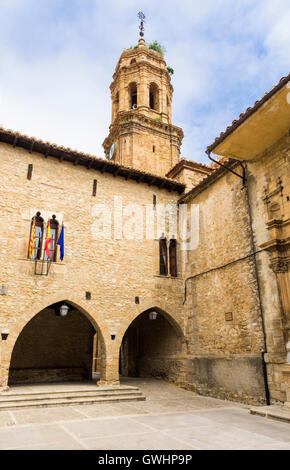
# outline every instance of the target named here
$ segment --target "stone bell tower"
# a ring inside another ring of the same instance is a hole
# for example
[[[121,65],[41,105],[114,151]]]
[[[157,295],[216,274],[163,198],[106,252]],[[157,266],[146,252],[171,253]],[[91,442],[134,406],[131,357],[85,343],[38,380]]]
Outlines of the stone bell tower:
[[[122,54],[116,67],[111,86],[112,112],[112,119],[109,135],[103,143],[106,157],[124,166],[145,171],[161,176],[165,176],[173,166],[178,163],[180,156],[180,148],[183,137],[183,132],[181,128],[172,125],[172,114],[171,110],[173,89],[165,61],[162,54],[147,47],[142,36],[136,47],[125,50]]]

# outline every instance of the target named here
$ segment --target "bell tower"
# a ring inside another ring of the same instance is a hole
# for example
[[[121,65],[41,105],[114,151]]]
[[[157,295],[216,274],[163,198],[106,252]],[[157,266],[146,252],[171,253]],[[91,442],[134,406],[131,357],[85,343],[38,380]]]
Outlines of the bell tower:
[[[109,134],[103,144],[106,157],[124,166],[149,172],[157,175],[164,176],[179,162],[181,145],[183,137],[183,132],[181,128],[172,125],[172,114],[171,110],[173,90],[171,83],[171,78],[166,66],[166,63],[161,53],[148,48],[142,36],[143,32],[141,28],[141,37],[136,47],[125,50],[122,54],[116,67],[112,83],[110,87],[112,103],[112,117]]]

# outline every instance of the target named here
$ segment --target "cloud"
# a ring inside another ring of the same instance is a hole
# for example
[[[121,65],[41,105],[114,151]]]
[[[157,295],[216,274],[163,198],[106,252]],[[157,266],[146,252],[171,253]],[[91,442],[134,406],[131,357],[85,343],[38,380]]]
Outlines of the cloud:
[[[98,155],[103,155],[102,142],[107,135],[110,122],[111,104],[109,87],[116,64],[123,49],[135,44],[138,39],[138,30],[136,2],[132,0],[108,0],[104,2],[91,0],[0,0],[0,123],[4,126],[60,144]],[[172,80],[175,90],[173,101],[173,123],[184,128],[185,134],[182,154],[187,158],[206,162],[205,149],[227,125],[289,71],[290,59],[290,8],[288,0],[202,0],[158,1],[144,0],[142,6],[147,17],[145,37],[148,41],[156,39],[166,46],[166,62],[176,70]]]

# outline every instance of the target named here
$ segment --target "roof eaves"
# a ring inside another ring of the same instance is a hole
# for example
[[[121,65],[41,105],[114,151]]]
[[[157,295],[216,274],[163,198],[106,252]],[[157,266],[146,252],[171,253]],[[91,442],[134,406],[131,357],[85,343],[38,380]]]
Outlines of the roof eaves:
[[[167,189],[170,191],[175,191],[182,195],[185,189],[185,185],[168,178],[156,175],[139,170],[122,166],[114,162],[75,150],[47,142],[0,127],[0,142],[11,145],[15,148],[17,146],[26,149],[31,153],[36,152],[43,154],[46,158],[51,157],[59,159],[61,162],[66,161],[78,165],[85,166],[89,169],[93,169],[104,173],[104,172],[134,180],[138,182],[146,183],[151,186],[156,186],[160,189]]]
[[[219,167],[215,170],[209,176],[205,178],[197,185],[188,192],[181,196],[182,197],[178,200],[178,204],[180,204],[186,202],[190,199],[195,197],[209,186],[211,185],[218,179],[226,173],[227,173],[228,168],[232,168],[238,164],[238,162],[234,160],[230,159],[225,163],[224,167]]]
[[[210,153],[222,142],[237,128],[248,118],[253,114],[278,91],[286,85],[290,80],[290,72],[287,77],[282,77],[277,85],[273,87],[270,91],[263,96],[263,98],[255,102],[253,107],[249,107],[244,113],[240,114],[239,119],[233,121],[231,125],[227,127],[226,131],[220,133],[220,134],[211,145],[207,146],[206,153]]]

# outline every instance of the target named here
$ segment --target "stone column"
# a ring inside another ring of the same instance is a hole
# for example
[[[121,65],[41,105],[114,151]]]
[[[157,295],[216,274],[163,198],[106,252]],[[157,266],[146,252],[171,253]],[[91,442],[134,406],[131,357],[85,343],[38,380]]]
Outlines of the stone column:
[[[0,363],[0,392],[10,391],[9,390],[8,384],[9,372],[9,367],[6,367]]]
[[[113,386],[120,385],[119,376],[119,354],[115,354],[117,355],[112,355],[104,357],[102,357],[101,376],[101,380],[96,384],[99,386]]]
[[[8,341],[4,340],[3,339],[1,334],[0,337],[0,391],[8,391],[9,389],[8,385],[9,373],[9,363],[7,359],[7,345]]]
[[[278,257],[271,260],[271,266],[277,277],[277,279],[282,308],[284,316],[284,326],[286,334],[286,343],[287,363],[290,364],[290,278],[288,268],[288,261],[284,258]]]

